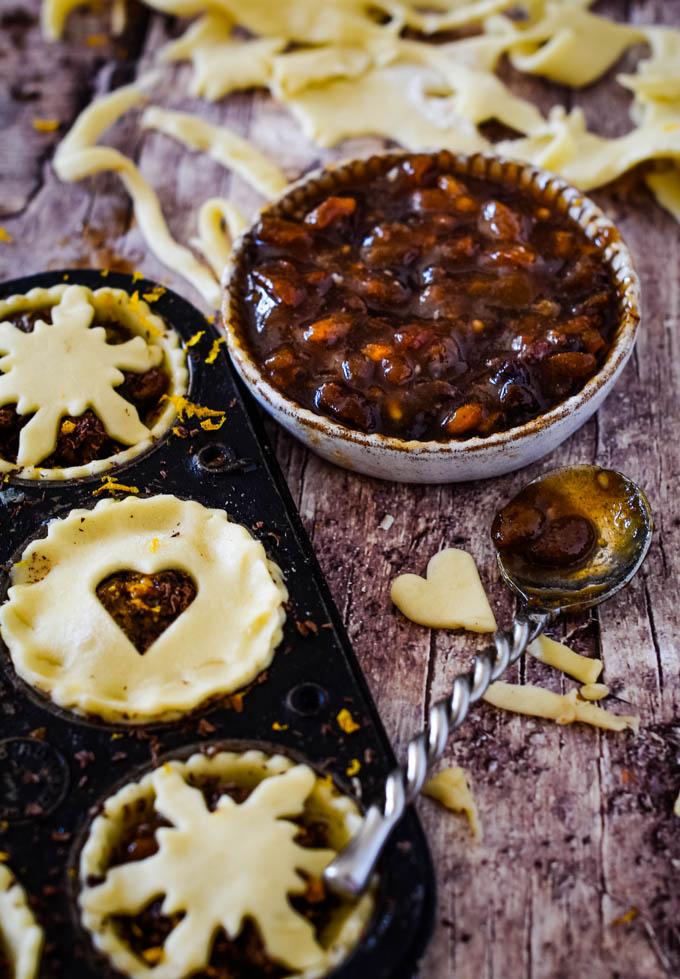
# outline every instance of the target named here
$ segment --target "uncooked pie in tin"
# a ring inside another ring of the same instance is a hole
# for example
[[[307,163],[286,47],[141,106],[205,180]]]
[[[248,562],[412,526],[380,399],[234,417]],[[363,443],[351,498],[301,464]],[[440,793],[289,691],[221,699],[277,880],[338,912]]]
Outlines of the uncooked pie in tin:
[[[0,979],[35,979],[38,973],[43,942],[43,933],[28,905],[23,888],[19,885],[6,865],[0,863]]]
[[[197,753],[184,762],[175,760],[159,767],[137,782],[129,783],[107,800],[91,827],[80,858],[80,908],[83,923],[98,950],[106,954],[117,969],[134,979],[181,979],[186,976],[220,979],[245,976],[270,979],[319,978],[345,958],[362,935],[375,903],[370,892],[356,903],[344,902],[324,890],[322,871],[355,832],[361,817],[355,804],[307,766],[252,750],[242,754],[220,752],[211,757]]]
[[[7,600],[0,610],[0,630],[18,675],[62,707],[110,721],[135,723],[169,720],[246,685],[268,666],[281,639],[287,593],[278,568],[268,560],[263,546],[242,526],[230,521],[224,512],[164,494],[144,499],[102,500],[92,509],[79,509],[49,523],[47,537],[31,542],[13,568]]]
[[[139,295],[105,287],[93,291],[81,285],[63,284],[0,300],[0,472],[14,472],[23,478],[68,479],[89,475],[126,462],[140,454],[169,429],[176,412],[172,398],[186,394],[188,374],[178,335]],[[153,303],[156,294],[146,296]]]

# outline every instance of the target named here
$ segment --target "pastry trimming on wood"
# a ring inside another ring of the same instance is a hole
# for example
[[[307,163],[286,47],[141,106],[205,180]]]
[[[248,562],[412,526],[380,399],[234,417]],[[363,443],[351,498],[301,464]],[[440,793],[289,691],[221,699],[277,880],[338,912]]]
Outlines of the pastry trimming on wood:
[[[461,549],[446,548],[433,556],[428,563],[425,579],[414,574],[402,574],[393,581],[391,588],[391,600],[406,617],[419,624],[432,628],[463,628],[477,632],[493,632],[496,628],[496,621],[483,588],[474,560],[471,555]]]
[[[18,675],[33,687],[49,696],[59,706],[112,721],[135,722],[167,720],[244,686],[268,666],[281,639],[287,593],[278,568],[268,560],[263,545],[221,511],[166,495],[141,499],[103,500],[92,509],[79,509],[49,523],[47,537],[30,543],[13,569],[7,600],[0,610],[0,629]]]
[[[10,979],[35,979],[38,973],[43,942],[43,933],[27,903],[25,892],[17,882],[7,866],[0,863],[0,976]]]
[[[127,462],[150,447],[169,428],[176,413],[170,397],[186,394],[188,373],[177,333],[137,295],[106,287],[95,290],[65,283],[48,288],[36,288],[0,301],[0,472],[16,471],[24,479],[69,479],[90,475]]]
[[[324,891],[322,871],[357,829],[361,817],[354,803],[306,765],[296,765],[287,758],[250,751],[243,753],[194,754],[186,761],[171,760],[109,798],[91,827],[80,858],[81,918],[95,945],[125,975],[138,979],[178,979],[195,974],[218,977],[264,976],[274,979],[320,977],[345,958],[364,930],[375,903],[370,892],[357,903],[345,903]]]
[[[578,691],[573,689],[566,694],[560,694],[529,684],[512,684],[501,681],[492,682],[483,696],[485,701],[499,708],[517,713],[554,720],[559,724],[566,724],[578,721],[607,730],[622,731],[629,729],[636,733],[639,729],[639,717],[634,715],[616,715],[587,701],[578,699]]]

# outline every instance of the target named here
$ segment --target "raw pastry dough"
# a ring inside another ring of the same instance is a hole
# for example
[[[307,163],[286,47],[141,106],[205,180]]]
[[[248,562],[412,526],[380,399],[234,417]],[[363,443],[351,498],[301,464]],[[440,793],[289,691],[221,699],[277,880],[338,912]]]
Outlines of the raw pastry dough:
[[[18,884],[7,866],[0,863],[0,939],[13,967],[12,979],[35,979],[38,974],[43,942],[43,933],[27,903],[23,888]]]
[[[482,837],[482,829],[479,820],[477,806],[471,791],[466,773],[461,767],[455,766],[443,770],[423,785],[422,793],[438,801],[454,812],[463,812],[467,817],[476,840],[481,841]]]
[[[564,644],[544,636],[541,636],[527,646],[527,652],[537,659],[570,675],[583,684],[594,684],[602,672],[603,664],[601,660],[589,658],[576,653]]]
[[[241,755],[223,752],[210,758],[198,753],[184,762],[172,761],[120,790],[105,803],[103,813],[94,820],[80,859],[82,920],[99,950],[108,955],[116,967],[133,978],[180,979],[207,965],[215,932],[221,926],[230,938],[236,938],[248,916],[258,925],[267,954],[290,969],[290,976],[310,978],[322,975],[343,959],[359,938],[374,905],[370,892],[356,904],[342,904],[319,940],[308,920],[292,908],[287,895],[303,893],[306,885],[299,870],[317,878],[357,829],[361,818],[355,805],[305,765],[294,765],[288,758],[251,751]],[[163,945],[159,963],[151,969],[127,947],[111,920],[111,915],[135,915],[154,899],[163,895],[162,914],[186,913]],[[130,820],[130,812],[150,814],[152,806],[172,824],[157,830],[158,851],[150,857],[110,868],[110,854]],[[224,794],[212,813],[196,785],[216,778],[253,790],[240,805]],[[327,825],[329,848],[319,849],[299,846],[293,839],[300,828],[289,820],[302,814],[304,808],[307,819]],[[87,881],[104,877],[103,882],[92,887]]]
[[[497,628],[495,618],[484,592],[473,558],[465,551],[448,547],[435,555],[429,560],[425,580],[416,574],[404,574],[394,580],[391,590],[392,601],[406,617],[417,623],[433,628],[463,628],[477,632],[493,632]]]
[[[16,403],[19,414],[36,413],[21,431],[17,464],[0,458],[0,471],[7,472],[22,466],[21,478],[71,479],[123,464],[150,447],[170,426],[176,412],[169,401],[150,430],[141,422],[134,406],[116,393],[115,386],[123,381],[122,369],[141,372],[163,363],[170,377],[170,396],[181,396],[186,390],[188,375],[178,335],[137,296],[130,297],[125,291],[107,288],[93,291],[83,286],[62,284],[48,289],[38,288],[0,301],[0,405]],[[130,447],[109,458],[67,468],[40,468],[40,462],[54,450],[60,419],[67,415],[77,416],[92,407],[111,437]],[[38,320],[33,331],[26,334],[4,319],[12,314],[51,308],[52,325]],[[89,327],[99,317],[116,321],[137,335],[122,344],[106,344],[104,329]]]
[[[218,285],[210,270],[201,264],[188,249],[178,244],[170,235],[156,194],[131,160],[115,149],[95,145],[102,134],[125,112],[146,100],[145,89],[154,83],[157,75],[150,73],[137,81],[95,101],[83,111],[59,146],[54,158],[54,169],[62,181],[74,181],[101,171],[113,171],[118,173],[132,199],[136,218],[142,233],[149,246],[161,262],[187,279],[202,296],[213,306],[219,305],[220,295]]]
[[[141,120],[142,127],[159,131],[174,138],[190,148],[205,152],[224,167],[235,171],[264,196],[272,197],[282,192],[287,184],[286,177],[278,167],[246,141],[225,127],[215,125],[190,114],[150,107],[144,113]]]
[[[579,721],[608,730],[619,731],[630,729],[637,733],[639,727],[639,720],[638,716],[615,715],[590,703],[578,700],[576,690],[571,690],[566,696],[534,686],[513,684],[497,681],[490,685],[483,699],[497,707],[513,712],[555,720],[559,725]]]
[[[230,522],[224,512],[169,496],[157,496],[144,499],[102,500],[91,510],[77,510],[49,524],[47,537],[30,544],[12,571],[7,601],[0,609],[0,629],[18,675],[62,707],[103,717],[109,721],[136,722],[171,719],[211,698],[235,692],[268,666],[282,635],[286,592],[277,567],[267,560],[264,548],[242,526]],[[128,569],[147,574],[174,568],[191,576],[198,591],[192,603],[142,655],[104,609],[96,594],[97,585],[111,574]]]

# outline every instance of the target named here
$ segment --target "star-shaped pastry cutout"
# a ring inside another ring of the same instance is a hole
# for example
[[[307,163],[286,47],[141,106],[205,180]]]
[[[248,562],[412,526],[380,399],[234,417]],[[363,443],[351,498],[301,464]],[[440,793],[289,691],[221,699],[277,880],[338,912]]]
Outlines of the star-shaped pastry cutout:
[[[314,772],[301,764],[281,774],[263,779],[240,806],[225,794],[211,812],[201,791],[188,785],[180,774],[168,764],[153,774],[152,781],[156,795],[155,808],[174,825],[157,829],[158,851],[146,859],[114,867],[107,872],[105,882],[91,889],[86,900],[90,911],[103,915],[137,915],[154,899],[163,894],[162,915],[184,914],[164,943],[162,958],[152,973],[158,979],[187,975],[208,965],[214,933],[222,927],[231,940],[237,937],[247,916],[257,923],[268,956],[293,970],[304,970],[323,962],[325,955],[308,920],[293,908],[287,897],[305,892],[306,882],[301,873],[319,878],[336,851],[301,847],[294,839],[300,827],[284,817],[299,815],[315,783]]]

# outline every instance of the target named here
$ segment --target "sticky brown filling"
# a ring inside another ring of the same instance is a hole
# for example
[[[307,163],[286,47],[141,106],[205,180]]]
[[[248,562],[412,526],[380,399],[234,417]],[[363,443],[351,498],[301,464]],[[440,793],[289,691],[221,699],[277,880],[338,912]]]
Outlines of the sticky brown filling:
[[[100,582],[96,589],[97,597],[106,610],[130,640],[140,654],[145,653],[152,644],[182,613],[193,601],[197,593],[196,586],[190,576],[183,571],[171,569],[148,575],[130,570],[116,572]]]
[[[544,487],[538,488],[530,486],[495,515],[491,530],[492,540],[503,556],[517,556],[530,565],[566,568],[577,564],[590,554],[596,542],[596,530],[590,519],[581,513],[573,512],[564,496]]]
[[[268,956],[256,923],[248,918],[237,938],[230,939],[222,929],[215,935],[208,967],[192,975],[192,979],[281,979],[290,973],[290,968],[281,965]],[[182,914],[166,916],[161,913],[163,898],[152,902],[135,916],[114,916],[112,920],[121,938],[137,956],[150,966],[161,960],[163,943],[182,919]],[[171,825],[150,804],[141,799],[136,811],[127,812],[128,826],[111,855],[110,867],[145,859],[157,852],[156,832],[161,827]],[[319,937],[341,905],[340,899],[327,892],[321,879],[309,878],[304,894],[288,897],[292,906],[310,921]],[[214,777],[197,779],[189,776],[188,783],[200,789],[210,810],[214,811],[221,796],[227,793],[238,805],[246,800],[253,789]],[[324,823],[312,818],[304,811],[300,816],[289,820],[300,828],[294,839],[300,846],[318,848],[328,847],[328,830]],[[101,879],[93,879],[87,882],[94,887]]]
[[[39,463],[42,468],[62,468],[81,465],[114,455],[130,447],[111,438],[107,433],[102,422],[91,409],[87,409],[81,416],[65,416],[61,421],[55,450]],[[141,421],[148,427],[153,426],[162,411],[162,399],[169,389],[170,377],[163,367],[159,366],[142,373],[122,371],[125,380],[114,390],[136,408]],[[0,457],[9,462],[16,463],[21,430],[34,415],[18,415],[15,404],[0,406]],[[6,320],[23,332],[32,332],[38,319],[51,324],[51,308],[9,315]],[[97,321],[91,325],[105,328],[107,343],[119,344],[133,338],[133,332],[121,324],[111,321]]]
[[[429,157],[413,155],[384,174],[347,181],[333,195],[320,191],[306,203],[304,212],[285,215],[265,214],[255,227],[243,257],[245,340],[272,384],[305,407],[358,430],[411,439],[442,440],[484,436],[518,426],[542,414],[582,388],[604,361],[616,330],[618,300],[613,280],[599,249],[571,219],[509,183],[455,176]]]

